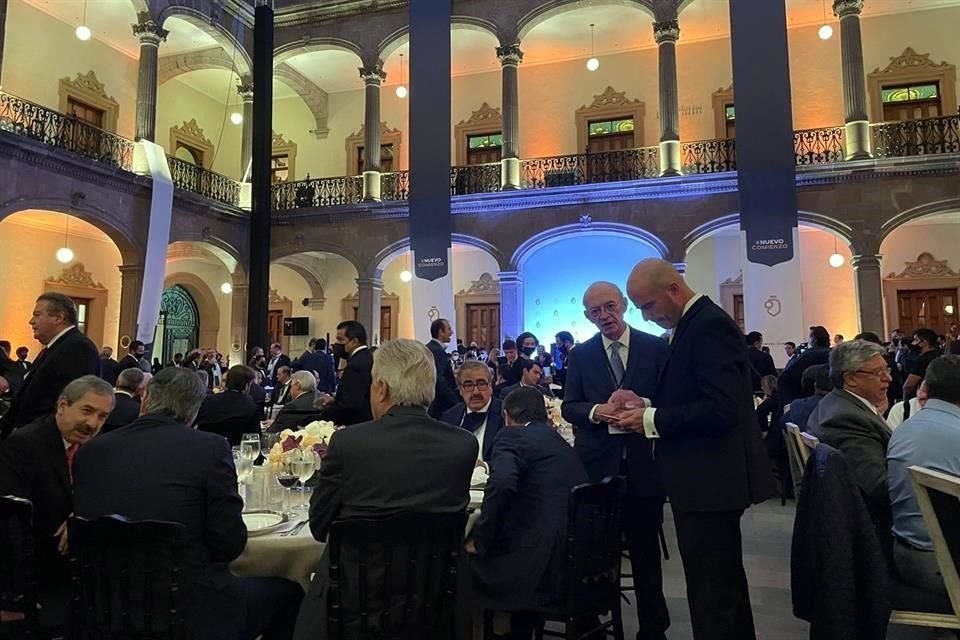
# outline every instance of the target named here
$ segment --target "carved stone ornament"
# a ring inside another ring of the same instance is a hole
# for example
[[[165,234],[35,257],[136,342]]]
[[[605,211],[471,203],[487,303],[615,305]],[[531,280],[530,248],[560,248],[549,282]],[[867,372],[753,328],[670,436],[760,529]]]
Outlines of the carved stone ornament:
[[[388,134],[398,134],[400,133],[399,129],[390,129],[386,122],[381,122],[381,136]],[[354,133],[347,137],[352,138],[356,138],[363,139],[365,132],[365,123]]]
[[[272,147],[282,147],[294,145],[294,143],[283,138],[283,134],[279,134],[275,131],[272,131]]]
[[[477,281],[472,281],[471,286],[467,289],[460,291],[458,295],[477,294],[484,294],[499,293],[500,289],[499,281],[495,280],[490,273],[484,272]]]
[[[925,69],[940,69],[952,66],[946,62],[934,63],[930,58],[930,54],[919,54],[910,47],[907,47],[901,56],[890,58],[890,64],[882,70],[878,68],[874,70],[874,73],[894,73],[906,70]]]
[[[47,282],[53,284],[60,284],[77,287],[96,289],[106,289],[101,283],[94,280],[92,274],[85,270],[83,263],[77,263],[64,269],[58,278],[52,277],[48,278]]]
[[[851,16],[858,16],[862,13],[864,5],[864,0],[834,0],[833,5],[833,12],[840,18]]]
[[[175,130],[186,137],[201,141],[206,144],[212,146],[212,142],[204,136],[204,132],[195,119],[191,119],[190,121],[184,121],[182,125],[173,127],[171,131]]]
[[[373,84],[378,86],[386,79],[386,75],[381,64],[376,64],[378,65],[361,67],[358,69],[361,79],[368,85]]]
[[[288,298],[280,296],[276,289],[270,289],[269,303],[278,305],[291,302],[292,301]]]
[[[76,79],[63,78],[62,82],[76,89],[83,91],[90,92],[103,98],[108,101],[115,102],[117,101],[106,93],[104,86],[98,79],[94,71],[90,70],[87,74],[78,73]]]
[[[481,106],[478,110],[472,112],[472,115],[467,120],[457,123],[461,125],[466,124],[471,124],[481,122],[494,122],[498,123],[502,122],[502,115],[500,109],[492,107],[486,102],[483,102]]]
[[[502,64],[508,64],[519,65],[523,58],[523,53],[519,46],[521,45],[515,43],[507,46],[498,46],[496,50],[497,56]]]
[[[735,278],[728,278],[723,281],[719,286],[742,286],[743,282],[743,275],[741,270]]]
[[[613,106],[627,106],[632,107],[642,102],[638,99],[630,99],[625,96],[625,92],[616,92],[612,86],[608,86],[603,93],[595,96],[593,101],[589,107],[585,105],[580,109],[601,109]]]
[[[919,255],[916,261],[912,262],[906,262],[904,271],[899,274],[889,273],[888,278],[904,279],[907,278],[929,278],[960,277],[960,273],[953,271],[948,264],[948,260],[937,260],[930,252],[924,252]]]
[[[654,38],[656,43],[669,42],[675,42],[679,39],[680,29],[678,21],[674,19],[660,22],[655,22],[653,26]]]
[[[138,23],[132,25],[132,30],[134,35],[140,38],[141,42],[145,41],[156,45],[165,40],[170,32],[165,29],[146,12],[138,13]]]

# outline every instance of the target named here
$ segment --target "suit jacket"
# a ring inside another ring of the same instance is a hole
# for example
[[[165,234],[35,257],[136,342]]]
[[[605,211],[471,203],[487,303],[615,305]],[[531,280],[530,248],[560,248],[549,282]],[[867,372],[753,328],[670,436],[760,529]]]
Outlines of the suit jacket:
[[[273,388],[271,393],[270,402],[271,405],[284,405],[290,401],[290,382],[289,379],[285,386],[283,383],[277,382]]]
[[[197,429],[217,434],[227,439],[232,447],[241,445],[242,435],[250,433],[260,434],[260,425],[261,411],[249,396],[233,390],[228,390],[218,394],[208,394],[202,403],[195,424]]]
[[[117,371],[118,373],[129,368],[140,368],[140,359],[133,355],[129,353],[121,359],[117,364]]]
[[[808,420],[808,431],[842,453],[848,464],[850,472],[863,497],[869,513],[881,536],[881,547],[887,549],[892,518],[887,478],[887,463],[886,454],[891,432],[884,419],[864,405],[861,401],[843,389],[835,389],[822,399]]]
[[[771,355],[759,349],[748,347],[747,351],[751,366],[751,372],[752,390],[756,392],[761,390],[761,378],[768,375],[777,375],[777,371],[773,359]]]
[[[290,366],[291,362],[289,357],[285,354],[281,353],[273,369],[268,377],[271,382],[275,385],[276,381],[277,370],[282,366]],[[269,364],[271,360],[269,357],[266,361],[266,367],[269,372]]]
[[[237,478],[229,445],[221,436],[188,428],[173,418],[159,414],[148,414],[122,429],[98,437],[80,449],[74,461],[75,512],[80,517],[95,518],[110,514],[119,514],[133,520],[158,520],[180,522],[186,527],[185,566],[188,581],[193,584],[220,585],[232,579],[226,564],[241,554],[246,543],[247,533],[241,514],[244,505],[237,491]]]
[[[74,327],[69,330],[50,347],[38,355],[25,378],[9,412],[4,417],[3,433],[5,437],[11,430],[32,422],[37,418],[54,412],[57,399],[68,383],[87,374],[100,375],[100,363],[99,352],[93,342]]]
[[[682,317],[674,331],[667,360],[660,376],[653,402],[656,428],[660,436],[656,444],[656,460],[674,510],[691,512],[736,511],[775,495],[774,481],[755,416],[747,346],[742,332],[726,312],[705,296],[695,302]]]
[[[826,347],[820,348],[811,348],[804,351],[799,357],[791,360],[781,374],[778,380],[778,395],[784,404],[790,403],[796,398],[803,397],[802,382],[803,372],[811,366],[821,364],[828,364],[829,360],[830,349]]]
[[[564,419],[577,427],[575,450],[583,463],[592,482],[598,482],[605,477],[626,474],[631,493],[640,497],[656,498],[664,495],[663,485],[653,460],[651,443],[640,434],[611,435],[605,422],[594,424],[588,417],[594,405],[605,403],[617,387],[601,337],[599,333],[570,352],[562,412]],[[643,397],[652,398],[657,388],[657,376],[667,357],[667,346],[663,340],[631,328],[629,352],[621,388],[631,390]],[[623,451],[627,449],[626,468],[623,468]]]
[[[438,419],[448,410],[458,404],[460,400],[460,396],[458,392],[458,387],[449,355],[441,344],[434,339],[425,344],[434,356],[436,372],[435,398],[429,409],[429,413],[431,417]]]
[[[111,358],[102,358],[100,361],[100,377],[115,386],[120,370],[118,361]]]
[[[287,402],[276,416],[268,431],[272,433],[279,433],[285,429],[296,429],[303,426],[314,418],[319,418],[322,410],[314,406],[317,395],[313,392],[302,394],[295,399]]]
[[[502,409],[500,400],[492,398],[487,414],[487,421],[485,426],[481,451],[482,458],[485,462],[490,463],[495,439],[502,427]],[[462,402],[443,413],[441,418],[442,422],[458,427],[462,427],[466,412],[466,405]]]
[[[371,348],[364,348],[353,352],[348,359],[342,374],[333,405],[324,412],[324,419],[332,421],[338,426],[342,425],[347,426],[372,420],[372,415],[370,407],[370,387],[372,383],[371,371],[373,364],[373,354]]]
[[[502,400],[506,398],[511,392],[522,387],[521,383],[510,385],[501,388],[497,396]],[[548,385],[539,384],[535,387],[540,391],[542,395],[551,398],[555,397],[553,392]]]
[[[53,415],[46,415],[17,430],[0,444],[0,495],[13,495],[27,499],[33,503],[34,517],[35,551],[37,566],[37,576],[42,585],[65,585],[69,578],[67,562],[57,551],[57,539],[52,536],[73,510],[73,499],[64,443]]]
[[[321,392],[334,393],[336,389],[336,376],[333,358],[327,353],[319,350],[304,355],[293,367],[294,371],[305,370],[314,372],[317,376],[317,390]]]
[[[128,425],[134,421],[139,417],[141,408],[140,400],[125,393],[114,392],[114,407],[101,429],[101,433],[106,433]]]
[[[565,556],[569,492],[575,486],[588,481],[587,473],[575,452],[554,429],[545,424],[539,423],[521,427],[504,428],[497,439],[491,462],[491,474],[486,485],[481,514],[470,535],[477,549],[477,556],[471,560],[477,595],[484,603],[484,607],[515,610],[532,609],[549,602],[561,592]]]

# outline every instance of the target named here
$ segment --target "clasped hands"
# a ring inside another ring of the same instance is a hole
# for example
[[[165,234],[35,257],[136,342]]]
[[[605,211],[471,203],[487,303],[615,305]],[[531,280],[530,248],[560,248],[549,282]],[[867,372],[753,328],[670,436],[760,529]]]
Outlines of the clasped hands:
[[[630,390],[618,389],[610,397],[606,403],[598,405],[594,414],[595,418],[606,422],[611,426],[622,430],[643,433],[643,416],[647,408],[645,400]]]

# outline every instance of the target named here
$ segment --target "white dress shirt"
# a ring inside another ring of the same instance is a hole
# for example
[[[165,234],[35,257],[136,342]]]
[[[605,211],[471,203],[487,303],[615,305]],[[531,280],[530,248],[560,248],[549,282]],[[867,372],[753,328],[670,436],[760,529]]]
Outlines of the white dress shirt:
[[[45,346],[46,350],[50,348],[67,332],[75,326],[71,325],[54,336]]]
[[[626,367],[629,360],[630,336],[631,331],[630,326],[625,324],[625,328],[622,335],[616,340],[621,346],[619,352],[620,357],[624,367],[624,371],[626,374]],[[611,348],[615,340],[610,339],[601,333],[601,340],[608,363],[612,358],[612,352]],[[601,422],[595,419],[595,412],[600,404],[596,404],[592,408],[587,418],[594,424],[598,424]],[[622,430],[617,430],[618,434]]]
[[[876,415],[880,415],[878,409],[870,401],[859,395],[853,392],[848,389],[844,389],[848,393],[854,397],[868,408],[870,409],[870,411]]]

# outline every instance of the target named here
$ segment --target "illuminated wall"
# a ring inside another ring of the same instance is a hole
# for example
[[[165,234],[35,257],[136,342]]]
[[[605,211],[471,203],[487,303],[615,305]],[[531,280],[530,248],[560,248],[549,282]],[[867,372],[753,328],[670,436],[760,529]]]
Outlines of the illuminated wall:
[[[661,256],[652,246],[636,238],[604,232],[585,231],[570,235],[536,249],[526,260],[522,268],[524,299],[524,330],[531,331],[545,344],[552,343],[556,332],[563,330],[570,331],[578,341],[585,341],[598,331],[583,315],[582,296],[588,286],[597,280],[609,280],[625,291],[626,279],[636,263],[645,258]],[[664,331],[654,323],[645,323],[631,303],[626,319],[631,326],[657,336]]]

